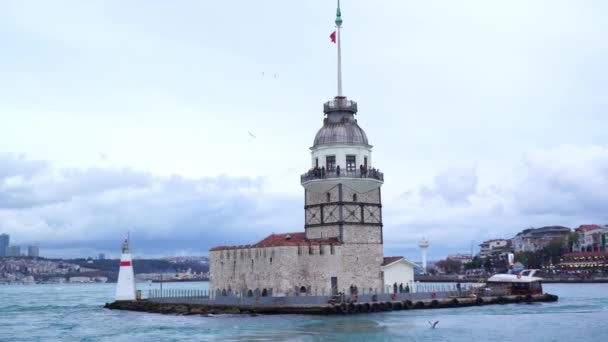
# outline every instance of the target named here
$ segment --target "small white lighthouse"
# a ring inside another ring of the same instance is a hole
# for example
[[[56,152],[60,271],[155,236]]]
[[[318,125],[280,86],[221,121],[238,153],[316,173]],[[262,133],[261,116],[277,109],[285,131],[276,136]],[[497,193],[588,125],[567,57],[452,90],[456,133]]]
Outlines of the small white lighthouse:
[[[429,246],[429,242],[423,237],[419,242],[418,246],[419,246],[421,250],[422,260],[422,267],[423,273],[427,274],[427,250]]]
[[[122,245],[122,252],[120,261],[120,265],[115,298],[116,301],[132,301],[136,299],[136,294],[134,273],[132,263],[132,258],[129,246],[129,238],[126,238]]]

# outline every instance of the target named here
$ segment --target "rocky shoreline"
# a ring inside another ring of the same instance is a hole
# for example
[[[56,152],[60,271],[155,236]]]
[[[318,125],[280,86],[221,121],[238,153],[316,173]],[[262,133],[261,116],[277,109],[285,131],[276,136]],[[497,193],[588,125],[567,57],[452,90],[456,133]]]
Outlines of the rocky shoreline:
[[[499,305],[513,303],[553,302],[558,300],[558,296],[550,294],[540,294],[542,295],[506,296],[467,298],[428,299],[416,301],[406,300],[402,301],[366,302],[307,305],[284,305],[280,306],[260,305],[227,305],[205,304],[160,303],[147,300],[131,301],[118,301],[107,303],[104,307],[108,309],[166,314],[189,315],[245,314],[298,314],[321,315],[366,313],[399,310],[428,309],[453,308],[487,305]]]

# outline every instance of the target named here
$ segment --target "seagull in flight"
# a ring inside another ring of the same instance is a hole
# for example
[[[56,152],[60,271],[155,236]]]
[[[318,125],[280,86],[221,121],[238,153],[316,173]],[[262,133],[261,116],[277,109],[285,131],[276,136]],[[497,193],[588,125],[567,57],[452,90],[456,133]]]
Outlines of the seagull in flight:
[[[253,138],[257,138],[256,135],[255,136],[252,132],[248,131],[249,136]]]
[[[431,327],[431,329],[435,329],[437,324],[440,322],[438,320],[436,321],[433,323],[432,324],[429,320],[428,322]]]

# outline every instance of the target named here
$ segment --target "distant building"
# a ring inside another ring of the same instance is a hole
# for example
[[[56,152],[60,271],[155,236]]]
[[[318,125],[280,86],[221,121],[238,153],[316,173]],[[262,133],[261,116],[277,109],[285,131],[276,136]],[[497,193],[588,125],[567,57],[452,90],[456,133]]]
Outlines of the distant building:
[[[461,262],[463,264],[470,263],[473,259],[472,255],[470,254],[451,254],[453,255],[448,255],[447,259]]]
[[[16,246],[12,245],[14,246],[9,246],[7,249],[6,256],[14,257],[18,257],[21,256],[21,248],[20,246]]]
[[[521,252],[533,252],[538,251],[546,247],[548,243],[556,239],[567,237],[572,231],[570,228],[561,226],[545,226],[547,227],[525,229],[516,235],[512,240],[513,248],[516,253]]]
[[[37,246],[28,246],[28,256],[31,257],[39,257],[39,247]]]
[[[105,260],[106,258],[106,257],[105,253],[99,253],[98,258],[98,260]]]
[[[555,267],[564,270],[605,270],[608,266],[608,252],[577,252],[573,253],[567,253],[561,256],[560,263]]]
[[[0,257],[7,256],[7,250],[10,244],[10,235],[6,234],[0,234]]]
[[[607,251],[606,244],[608,237],[608,227],[592,224],[588,225],[582,225],[575,229],[575,231],[579,236],[578,244],[575,249],[581,252],[603,252]]]
[[[485,241],[479,245],[480,249],[479,256],[484,258],[497,253],[503,253],[510,252],[512,248],[511,247],[511,241],[507,239],[494,239]]]

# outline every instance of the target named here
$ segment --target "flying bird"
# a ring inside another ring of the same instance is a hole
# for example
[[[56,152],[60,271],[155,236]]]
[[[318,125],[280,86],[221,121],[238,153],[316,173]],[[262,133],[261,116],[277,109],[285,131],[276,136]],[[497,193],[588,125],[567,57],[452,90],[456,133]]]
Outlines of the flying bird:
[[[256,135],[255,135],[249,131],[248,132],[249,136],[253,138],[257,138]]]
[[[431,327],[431,329],[435,329],[437,324],[440,322],[438,320],[436,321],[433,323],[432,324],[429,320],[428,322]]]

